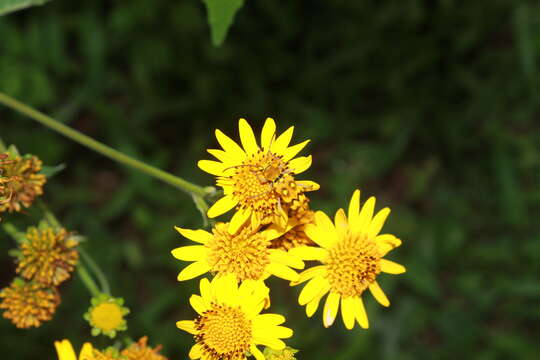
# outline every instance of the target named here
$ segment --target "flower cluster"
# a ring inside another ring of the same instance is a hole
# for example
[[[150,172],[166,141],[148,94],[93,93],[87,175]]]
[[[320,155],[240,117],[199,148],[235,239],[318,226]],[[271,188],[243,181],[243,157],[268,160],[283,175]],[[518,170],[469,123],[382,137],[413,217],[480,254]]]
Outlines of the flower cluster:
[[[0,292],[1,303],[0,308],[6,309],[3,316],[11,320],[17,327],[22,328],[39,327],[42,322],[51,320],[60,302],[58,286],[70,277],[78,261],[79,256],[77,248],[79,242],[78,237],[62,228],[55,228],[43,222],[39,227],[30,227],[18,249],[14,251],[17,265],[16,272],[20,275],[9,286]]]
[[[287,280],[292,286],[307,282],[298,299],[299,303],[306,306],[306,313],[310,317],[315,313],[322,298],[328,294],[323,311],[323,323],[325,327],[332,325],[339,311],[340,303],[343,322],[348,329],[352,329],[357,321],[363,329],[368,327],[368,320],[361,296],[367,288],[381,305],[388,306],[389,302],[376,280],[380,272],[398,274],[406,271],[402,266],[382,257],[402,242],[391,234],[379,234],[390,211],[386,208],[374,215],[375,198],[371,197],[360,208],[359,190],[355,191],[348,207],[348,213],[341,209],[336,213],[334,223],[324,212],[311,210],[307,193],[320,189],[316,182],[296,178],[311,166],[312,156],[297,156],[310,140],[290,146],[294,126],[277,136],[275,121],[269,118],[263,125],[259,143],[250,125],[242,118],[239,122],[240,145],[219,130],[214,133],[221,148],[207,150],[216,160],[199,160],[198,167],[214,176],[224,195],[209,208],[207,215],[213,219],[234,209],[234,213],[228,222],[216,222],[211,230],[176,228],[181,235],[196,243],[174,249],[171,254],[179,260],[192,262],[177,275],[180,282],[208,273],[215,277],[210,281],[204,277],[200,282],[200,295],[193,295],[189,301],[199,316],[193,321],[179,321],[176,326],[194,335],[195,343],[189,354],[190,359],[219,360],[242,360],[251,355],[258,359],[294,359],[295,350],[287,347],[281,339],[292,337],[292,330],[281,325],[285,320],[284,316],[260,312],[270,306],[270,293],[264,281],[272,275]],[[314,265],[306,270],[304,260]],[[267,346],[262,353],[256,345]]]

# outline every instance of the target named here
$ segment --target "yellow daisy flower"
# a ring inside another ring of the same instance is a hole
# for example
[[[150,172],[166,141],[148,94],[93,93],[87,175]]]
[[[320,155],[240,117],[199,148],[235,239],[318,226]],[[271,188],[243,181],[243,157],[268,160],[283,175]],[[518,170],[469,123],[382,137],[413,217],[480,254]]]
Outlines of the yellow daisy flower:
[[[114,338],[118,331],[122,331],[127,330],[127,323],[124,317],[130,312],[128,308],[123,307],[125,301],[121,298],[115,298],[105,294],[100,294],[100,295],[91,299],[91,305],[87,312],[83,315],[84,319],[88,321],[92,328],[91,332],[94,337],[101,334]]]
[[[342,208],[335,214],[335,224],[322,212],[316,212],[316,225],[306,225],[306,234],[321,248],[304,246],[295,248],[289,251],[305,260],[318,260],[321,264],[301,272],[299,281],[293,285],[310,280],[299,295],[299,305],[306,305],[306,313],[310,318],[317,309],[321,298],[328,293],[323,313],[323,323],[325,327],[331,326],[336,318],[341,300],[341,312],[344,324],[349,329],[353,328],[356,320],[362,328],[369,328],[368,319],[361,296],[367,288],[382,306],[389,306],[389,301],[376,280],[379,273],[400,274],[405,272],[405,268],[401,265],[383,258],[390,250],[401,245],[401,240],[390,234],[379,234],[391,209],[385,207],[374,216],[375,198],[370,196],[360,211],[360,191],[356,190],[351,199],[348,211],[348,218]]]
[[[229,274],[234,274],[239,281],[254,281],[261,282],[272,275],[291,281],[298,280],[298,274],[291,268],[304,269],[304,262],[280,249],[273,249],[269,248],[272,240],[278,237],[282,233],[271,227],[262,231],[253,231],[250,226],[243,226],[235,235],[227,231],[228,223],[217,223],[211,233],[204,230],[193,230],[176,227],[177,231],[185,237],[200,244],[180,247],[172,250],[172,255],[176,258],[183,261],[193,261],[193,263],[184,268],[178,275],[178,281],[188,280],[209,272],[218,276]]]
[[[200,295],[192,295],[189,302],[199,315],[194,321],[189,320],[177,321],[177,327],[194,335],[196,344],[192,347],[189,353],[190,359],[216,360],[226,359],[231,360],[245,360],[250,352],[257,360],[265,360],[264,356],[256,345],[263,345],[278,351],[284,349],[286,345],[281,339],[291,337],[293,333],[291,329],[280,325],[286,320],[282,315],[266,313],[259,314],[265,305],[268,289],[252,286],[253,283],[245,282],[238,286],[233,274],[221,277],[216,277],[210,282],[204,277],[200,282]]]
[[[61,341],[55,341],[54,343],[58,357],[58,360],[77,360],[75,352],[69,340],[65,339]],[[84,343],[79,355],[78,360],[94,360],[93,353],[93,346],[89,343]]]
[[[268,118],[263,127],[261,137],[261,146],[258,145],[251,127],[244,118],[239,120],[239,131],[242,148],[219,130],[215,130],[216,137],[223,150],[209,149],[209,153],[216,157],[220,161],[202,160],[198,162],[199,168],[217,177],[217,185],[223,188],[224,196],[215,203],[208,211],[208,217],[214,218],[227,212],[233,208],[237,209],[229,225],[229,231],[234,234],[249,218],[255,229],[261,224],[275,223],[284,226],[287,222],[287,214],[286,207],[303,192],[317,190],[319,185],[311,181],[301,181],[295,180],[294,176],[303,172],[311,166],[312,156],[294,158],[305,146],[310,140],[289,147],[294,128],[293,126],[276,138],[276,126],[273,119]]]
[[[311,246],[316,245],[305,233],[305,225],[314,223],[315,217],[315,212],[310,209],[309,204],[309,199],[303,194],[301,194],[298,200],[295,200],[288,209],[288,225],[285,233],[275,240],[272,241],[271,248],[282,249],[287,251],[293,248],[304,245]]]

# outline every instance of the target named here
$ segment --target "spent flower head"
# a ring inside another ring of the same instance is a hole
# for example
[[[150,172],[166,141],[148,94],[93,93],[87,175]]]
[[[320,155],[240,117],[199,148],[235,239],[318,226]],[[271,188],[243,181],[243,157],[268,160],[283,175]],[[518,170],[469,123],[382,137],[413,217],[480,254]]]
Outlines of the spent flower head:
[[[92,328],[91,332],[94,337],[101,334],[114,338],[118,331],[123,331],[127,329],[127,323],[124,317],[129,313],[129,309],[123,306],[125,301],[121,298],[114,298],[106,294],[100,294],[100,295],[91,299],[91,305],[87,312],[84,315],[84,319],[88,321]]]
[[[255,286],[250,282],[244,282],[239,287],[233,275],[219,277],[215,277],[211,282],[204,278],[200,282],[200,295],[192,295],[189,302],[198,314],[196,320],[185,320],[177,322],[177,327],[192,334],[195,340],[195,344],[189,352],[190,359],[218,360],[224,359],[233,360],[246,360],[249,352],[258,360],[264,360],[264,356],[256,345],[264,345],[276,350],[285,349],[285,343],[280,339],[292,337],[292,330],[280,325],[286,321],[282,315],[266,313],[260,314],[267,302],[268,290],[264,288]]]
[[[317,309],[321,298],[328,293],[323,312],[323,323],[325,327],[331,326],[336,318],[341,302],[341,314],[346,328],[352,329],[357,321],[362,328],[369,328],[368,319],[362,299],[363,293],[367,288],[382,306],[389,306],[389,301],[376,280],[379,273],[400,274],[405,272],[405,268],[401,265],[383,258],[389,251],[401,245],[401,241],[392,234],[379,234],[391,209],[384,208],[374,216],[375,198],[371,196],[360,209],[360,191],[356,190],[352,196],[347,216],[341,208],[336,214],[334,224],[324,212],[316,212],[316,224],[306,226],[306,233],[319,247],[304,246],[295,248],[290,251],[305,260],[316,260],[321,264],[306,270],[300,274],[300,279],[296,284],[310,280],[300,293],[299,300],[300,305],[305,305],[308,317],[312,316]]]
[[[20,246],[18,265],[16,270],[20,275],[29,280],[34,280],[43,284],[56,286],[69,278],[75,267],[79,259],[79,255],[76,248],[79,243],[78,237],[62,228],[57,229],[46,225],[42,225],[39,227],[31,227],[27,230],[26,239]]]
[[[0,309],[5,309],[3,316],[8,319],[19,328],[39,327],[42,322],[51,320],[60,302],[60,297],[56,287],[51,287],[35,282],[27,282],[20,278],[15,278],[9,286],[0,291]]]
[[[203,160],[198,162],[199,168],[217,177],[216,184],[223,188],[224,196],[215,203],[208,211],[208,217],[213,218],[225,213],[234,208],[237,210],[229,224],[229,232],[234,233],[250,218],[254,230],[261,224],[277,224],[284,228],[287,223],[287,207],[304,192],[318,189],[319,185],[311,181],[296,181],[295,176],[307,170],[311,165],[311,156],[294,158],[305,146],[309,140],[293,146],[289,146],[295,127],[291,127],[282,134],[276,137],[276,126],[273,119],[268,118],[262,130],[260,147],[250,126],[245,119],[239,119],[239,130],[242,147],[220,131],[216,130],[215,135],[223,150],[215,149],[207,150],[219,161]]]
[[[167,360],[167,358],[159,353],[162,347],[161,344],[154,348],[147,345],[148,337],[144,336],[137,341],[133,343],[123,350],[122,349],[121,354],[125,360]]]
[[[15,147],[11,146],[7,151],[8,157],[3,156],[2,164],[0,162],[0,172],[4,178],[10,180],[4,182],[1,195],[3,199],[0,203],[0,212],[19,212],[23,207],[27,208],[31,206],[35,198],[43,194],[43,186],[46,182],[46,175],[38,173],[41,171],[42,163],[36,156],[30,155],[21,156]]]

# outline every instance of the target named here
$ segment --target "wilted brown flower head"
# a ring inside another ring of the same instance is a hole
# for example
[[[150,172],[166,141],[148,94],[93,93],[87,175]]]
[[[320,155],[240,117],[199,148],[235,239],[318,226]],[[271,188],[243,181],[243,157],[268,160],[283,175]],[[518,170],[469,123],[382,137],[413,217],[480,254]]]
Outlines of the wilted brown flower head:
[[[42,162],[36,156],[26,155],[21,158],[15,150],[8,152],[9,156],[2,155],[0,166],[0,172],[2,176],[0,192],[0,212],[17,212],[21,211],[22,207],[30,207],[36,197],[43,194],[43,186],[46,182],[46,175],[37,173],[41,170]]]
[[[50,288],[35,282],[27,282],[17,277],[10,285],[0,291],[0,300],[1,298],[0,309],[5,309],[3,316],[11,321],[19,328],[39,327],[43,321],[51,320],[56,308],[60,302],[60,297],[56,288]]]
[[[68,279],[78,261],[79,255],[76,248],[79,242],[75,236],[64,229],[54,229],[50,227],[40,229],[32,227],[27,230],[26,241],[20,247],[21,253],[16,271],[26,279],[35,281],[49,286],[53,285],[56,286]]]
[[[121,355],[127,360],[167,360],[167,358],[159,353],[161,349],[161,345],[154,348],[147,346],[147,335],[138,340],[138,342],[133,343],[128,347],[121,352]]]

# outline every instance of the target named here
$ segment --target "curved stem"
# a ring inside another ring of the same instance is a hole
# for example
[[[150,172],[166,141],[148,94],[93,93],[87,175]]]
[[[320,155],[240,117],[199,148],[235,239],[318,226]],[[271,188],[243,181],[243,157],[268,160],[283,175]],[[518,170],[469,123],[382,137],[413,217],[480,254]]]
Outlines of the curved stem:
[[[83,258],[86,263],[96,277],[101,287],[102,292],[110,295],[110,287],[107,278],[97,264],[89,254],[80,246],[79,251]]]
[[[83,283],[87,288],[93,297],[98,297],[101,293],[99,289],[94,281],[82,263],[80,262],[78,266],[77,267],[77,271]]]
[[[159,179],[188,193],[204,196],[208,193],[204,188],[152,166],[126,155],[85,135],[30,107],[0,92],[0,103],[29,117],[34,120],[87,147],[105,156]]]

